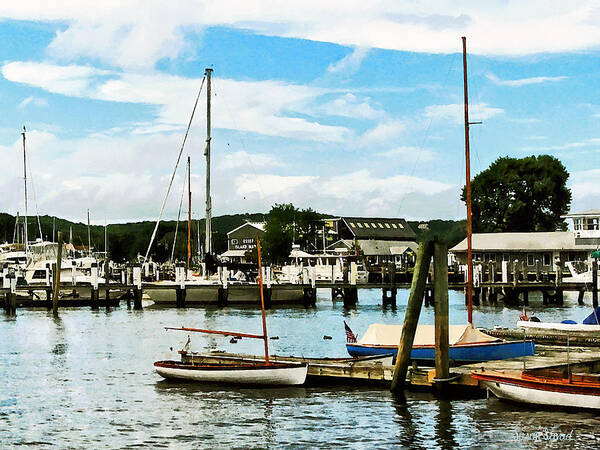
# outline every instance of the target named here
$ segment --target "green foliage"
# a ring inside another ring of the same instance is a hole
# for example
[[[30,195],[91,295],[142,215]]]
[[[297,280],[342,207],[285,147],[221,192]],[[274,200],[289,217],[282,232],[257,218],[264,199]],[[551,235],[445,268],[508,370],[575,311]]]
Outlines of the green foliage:
[[[458,243],[466,237],[466,220],[455,221],[451,220],[432,220],[427,222],[416,222],[410,221],[409,224],[416,234],[418,242],[428,241],[437,238],[444,243],[450,248]],[[419,229],[419,225],[423,225],[425,226]]]
[[[299,244],[301,248],[309,248],[314,241],[318,232],[319,220],[329,216],[322,214],[316,212],[310,208],[301,210],[296,208],[291,204],[275,204],[271,209],[267,217],[264,234],[261,247],[264,252],[265,263],[274,264],[282,263],[289,256],[293,242]]]
[[[538,231],[554,231],[558,229],[566,230],[566,224],[560,217],[568,212],[571,199],[571,192],[566,186],[569,175],[562,163],[557,158],[547,155],[525,157],[520,159],[507,157],[499,158],[487,169],[476,176],[471,183],[473,228],[473,232],[515,232]],[[466,199],[466,188],[463,188],[462,201]]]

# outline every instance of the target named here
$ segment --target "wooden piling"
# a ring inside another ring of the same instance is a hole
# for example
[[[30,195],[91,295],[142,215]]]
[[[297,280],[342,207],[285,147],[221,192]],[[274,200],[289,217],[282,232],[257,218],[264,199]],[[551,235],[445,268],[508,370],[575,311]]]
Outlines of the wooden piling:
[[[142,304],[142,291],[138,286],[134,286],[133,291],[133,298],[134,304],[133,309],[136,310],[141,310],[143,309]]]
[[[400,342],[398,347],[398,351],[391,388],[391,392],[398,392],[403,389],[410,360],[410,355],[412,348],[420,313],[422,307],[423,297],[431,259],[433,246],[431,242],[421,242],[419,247],[411,285],[411,290],[408,301]]]
[[[104,265],[105,290],[105,296],[106,308],[110,308],[110,301],[109,276],[110,274],[109,263],[108,259],[106,259]]]
[[[53,314],[57,315],[58,311],[59,292],[60,282],[61,266],[62,254],[63,238],[61,230],[58,233],[58,243],[56,264],[56,268],[54,276],[54,288],[53,293],[52,306]]]
[[[593,307],[594,309],[598,307],[598,260],[593,260],[592,263],[592,299]]]
[[[449,378],[449,313],[448,290],[447,251],[447,246],[439,242],[434,242],[434,291],[435,313],[435,340],[436,344],[435,355],[435,359],[436,379],[440,380]]]

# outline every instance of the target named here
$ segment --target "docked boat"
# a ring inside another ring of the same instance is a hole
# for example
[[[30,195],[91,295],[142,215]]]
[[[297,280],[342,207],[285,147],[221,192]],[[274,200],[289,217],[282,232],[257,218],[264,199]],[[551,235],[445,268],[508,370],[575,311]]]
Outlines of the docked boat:
[[[572,337],[600,338],[600,307],[598,307],[587,317],[580,323],[570,320],[555,323],[551,322],[545,322],[530,320],[519,320],[516,326],[531,335],[544,335],[551,334],[568,335]]]
[[[486,388],[499,398],[505,400],[541,406],[565,407],[583,409],[591,409],[596,410],[600,409],[600,374],[588,373],[571,373],[567,366],[559,368],[539,369],[526,370],[522,372],[511,372],[489,371],[473,372],[472,377],[478,380],[482,386]]]
[[[535,348],[534,342],[529,340],[513,341],[505,341],[488,335],[475,328],[470,324],[465,325],[449,325],[449,357],[450,363],[455,365],[494,360],[500,360],[533,355]],[[395,357],[397,353],[402,331],[402,325],[371,324],[364,335],[358,340],[353,339],[347,330],[347,342],[346,347],[349,354],[354,357],[389,354]],[[435,360],[435,327],[431,325],[418,325],[413,343],[411,354],[411,359],[424,364],[432,364]]]
[[[198,329],[181,327],[177,328],[167,327],[166,329],[178,330],[247,338],[261,339],[264,343],[264,360],[248,361],[231,360],[216,364],[204,362],[195,362],[193,358],[189,360],[184,358],[184,352],[180,361],[158,361],[154,363],[155,371],[164,378],[173,380],[223,384],[228,385],[232,384],[278,386],[302,385],[305,381],[308,373],[308,363],[292,363],[273,361],[269,358],[268,338],[264,300],[260,243],[257,237],[257,247],[259,270],[259,288],[261,304],[262,325],[263,331],[262,335],[215,330]],[[189,338],[184,349],[186,354],[189,349]]]
[[[159,361],[154,363],[157,373],[163,377],[168,379],[184,381],[193,381],[209,383],[234,384],[286,386],[295,385],[302,385],[306,380],[308,365],[304,364],[258,361],[254,362],[250,361],[246,362],[235,361],[229,364],[221,363],[210,364],[206,363],[200,364],[181,361]]]

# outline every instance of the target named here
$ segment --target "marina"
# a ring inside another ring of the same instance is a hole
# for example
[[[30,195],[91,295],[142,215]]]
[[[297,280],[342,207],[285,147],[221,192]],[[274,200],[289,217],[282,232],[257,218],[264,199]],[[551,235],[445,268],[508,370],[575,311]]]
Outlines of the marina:
[[[590,4],[470,5],[285,3],[169,4],[72,4],[59,0],[54,5],[8,5],[0,12],[2,103],[0,203],[0,448],[416,448],[599,448],[598,415],[600,408],[600,171],[597,167],[598,69],[600,30]]]

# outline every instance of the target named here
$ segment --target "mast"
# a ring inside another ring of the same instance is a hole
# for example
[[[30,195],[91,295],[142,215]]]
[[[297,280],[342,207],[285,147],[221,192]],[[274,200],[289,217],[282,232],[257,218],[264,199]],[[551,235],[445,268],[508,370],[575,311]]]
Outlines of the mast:
[[[28,230],[27,226],[28,210],[27,180],[27,175],[26,152],[26,128],[27,127],[23,126],[22,139],[23,146],[24,176],[24,201],[25,205],[24,228],[24,242],[25,246],[26,258],[28,255]]]
[[[473,275],[472,248],[472,221],[471,198],[470,171],[469,125],[468,104],[467,70],[466,47],[466,37],[462,36],[463,56],[463,67],[464,89],[464,109],[465,143],[466,173],[466,194],[467,216],[467,255],[468,277],[466,290],[468,311],[468,322],[472,325],[472,297]]]
[[[90,256],[91,254],[91,242],[90,223],[90,216],[89,207],[87,210],[88,232],[88,252]]]
[[[212,211],[210,191],[210,157],[211,135],[211,76],[213,69],[209,68],[204,69],[207,82],[207,132],[205,152],[206,160],[206,212],[205,235],[205,253],[210,254],[212,253],[211,224],[211,215]]]
[[[191,174],[190,176],[191,169],[190,156],[188,156],[187,172],[188,176],[188,216],[187,239],[187,269],[189,272],[190,268],[191,246],[191,199],[192,201],[191,192],[191,187],[190,183],[191,179]]]
[[[53,217],[53,221],[52,236],[52,242],[55,242],[55,230],[56,224],[55,217]]]
[[[73,242],[72,226],[70,226],[69,239],[69,243],[72,244]]]
[[[13,236],[13,243],[19,244],[20,242],[19,222],[19,213],[17,210],[15,225]]]
[[[106,216],[105,218],[104,237],[104,245],[105,259],[108,260],[108,246],[107,229]]]
[[[261,254],[260,243],[258,236],[256,238],[257,245],[258,263],[259,287],[261,303],[262,322],[263,330],[263,336],[265,352],[265,363],[270,364],[269,358],[268,343],[268,338],[266,324],[266,318],[264,302],[263,286],[262,271]]]

